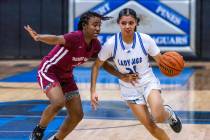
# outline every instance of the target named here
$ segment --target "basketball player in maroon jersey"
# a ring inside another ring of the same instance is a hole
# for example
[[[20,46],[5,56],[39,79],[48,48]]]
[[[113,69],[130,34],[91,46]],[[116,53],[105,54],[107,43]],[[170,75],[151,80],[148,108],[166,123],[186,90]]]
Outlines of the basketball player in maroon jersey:
[[[100,42],[98,41],[97,37],[100,32],[101,20],[107,20],[111,17],[106,17],[94,12],[87,12],[82,15],[78,24],[78,30],[73,32],[58,36],[56,35],[49,35],[39,34],[35,31],[28,25],[24,27],[35,41],[40,41],[44,43],[52,45],[56,45],[49,53],[48,55],[44,57],[38,69],[38,74],[37,78],[40,85],[42,89],[46,94],[50,101],[50,103],[43,112],[39,123],[34,129],[30,137],[31,140],[41,140],[44,134],[44,131],[49,123],[57,114],[59,110],[65,106],[67,110],[68,115],[65,119],[63,123],[54,137],[54,140],[63,140],[77,125],[82,119],[84,114],[83,113],[81,101],[78,89],[73,77],[73,68],[87,61],[90,57],[97,56],[97,55],[101,48]],[[103,65],[107,71],[116,76],[122,76],[113,66],[107,63]],[[123,78],[131,80],[137,78],[134,76],[128,76],[128,75]]]

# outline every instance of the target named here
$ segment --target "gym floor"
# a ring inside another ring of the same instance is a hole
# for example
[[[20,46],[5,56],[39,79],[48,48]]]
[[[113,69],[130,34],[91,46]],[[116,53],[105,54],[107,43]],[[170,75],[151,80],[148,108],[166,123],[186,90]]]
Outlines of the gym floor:
[[[66,139],[84,140],[153,140],[152,136],[147,131],[136,119],[132,114],[131,111],[122,100],[119,93],[119,89],[116,78],[101,70],[98,82],[98,89],[100,105],[97,111],[92,111],[91,109],[89,97],[90,75],[90,67],[91,63],[75,69],[74,73],[81,95],[85,116],[81,123],[76,128]],[[46,97],[41,91],[36,81],[36,72],[39,61],[0,61],[0,114],[0,140],[27,140],[30,133],[39,120],[42,112],[49,102]],[[161,74],[158,68],[154,66],[153,68],[154,72],[161,82],[162,86],[162,93],[165,103],[166,104],[170,104],[181,118],[183,125],[183,129],[181,133],[177,134],[173,132],[167,124],[158,124],[167,132],[171,138],[171,140],[189,140],[193,139],[198,140],[209,140],[210,136],[210,90],[210,63],[206,62],[187,62],[184,71],[178,76],[173,78],[169,78]],[[65,107],[49,125],[46,131],[44,139],[49,139],[55,133],[65,117]]]

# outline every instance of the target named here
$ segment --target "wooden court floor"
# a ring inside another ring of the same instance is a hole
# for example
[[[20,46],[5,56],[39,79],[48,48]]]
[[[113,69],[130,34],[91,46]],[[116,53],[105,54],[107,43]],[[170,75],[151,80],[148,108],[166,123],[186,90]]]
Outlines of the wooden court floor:
[[[186,67],[195,67],[195,71],[188,81],[187,88],[167,88],[163,89],[162,93],[164,100],[165,104],[169,104],[177,111],[202,112],[210,112],[210,63],[206,62],[188,62]],[[86,119],[88,118],[82,120],[80,124],[76,128],[66,139],[67,140],[133,140],[152,140],[154,139],[138,121],[134,119],[125,119],[127,120],[119,119],[108,119],[104,118],[100,119]],[[0,82],[0,102],[20,101],[31,100],[47,100],[46,96],[41,92],[37,83],[22,83]],[[172,140],[210,140],[210,122],[204,120],[204,123],[183,123],[183,130],[178,134],[174,133],[167,124],[157,124],[161,127],[167,132]],[[0,61],[0,79],[13,75],[17,73],[30,70],[36,67],[39,63],[39,61]],[[122,101],[120,97],[119,92],[118,86],[109,86],[99,85],[98,92],[100,101]],[[79,87],[82,100],[89,100],[89,86],[80,84]],[[210,116],[207,115],[205,119],[210,120]]]

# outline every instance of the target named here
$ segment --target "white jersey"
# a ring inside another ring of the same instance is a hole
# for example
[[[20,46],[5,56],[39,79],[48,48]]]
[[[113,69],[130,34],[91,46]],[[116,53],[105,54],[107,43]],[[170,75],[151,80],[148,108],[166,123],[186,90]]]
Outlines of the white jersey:
[[[118,70],[122,73],[139,73],[140,78],[138,82],[140,84],[136,84],[135,87],[137,86],[141,86],[145,84],[155,78],[156,78],[153,73],[149,63],[149,60],[148,55],[153,56],[155,56],[160,53],[160,49],[157,46],[154,40],[148,35],[142,33],[136,32],[135,32],[133,42],[130,44],[126,44],[122,39],[122,37],[121,33],[119,33],[111,37],[103,46],[101,50],[98,55],[98,56],[101,61],[105,61],[109,58],[113,57],[113,59]],[[134,87],[131,83],[129,83],[119,80],[120,85],[122,85],[126,87]]]

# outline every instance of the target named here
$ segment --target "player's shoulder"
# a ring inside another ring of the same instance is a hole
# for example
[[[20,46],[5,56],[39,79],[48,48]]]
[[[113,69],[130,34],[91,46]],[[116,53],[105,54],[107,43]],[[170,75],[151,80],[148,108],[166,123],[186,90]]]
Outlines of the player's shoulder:
[[[65,38],[75,40],[73,41],[77,41],[81,40],[82,36],[83,38],[83,34],[82,31],[71,31],[73,32],[69,32],[64,35]]]
[[[92,42],[93,46],[96,47],[101,47],[101,45],[100,41],[96,38],[97,39],[93,39]]]
[[[115,35],[117,34],[115,34],[111,36],[107,39],[107,42],[114,42],[115,40]]]
[[[140,34],[141,37],[143,41],[149,41],[153,40],[151,36],[145,33],[136,32],[139,34]]]
[[[83,35],[82,31],[78,30],[76,31],[72,31],[68,33],[71,34],[73,36],[82,36]]]
[[[115,35],[110,36],[107,40],[106,40],[102,46],[102,50],[108,52],[112,51],[114,47],[115,43]]]
[[[113,35],[107,39],[105,43],[103,44],[106,46],[113,46],[113,45],[115,42],[115,34]]]

